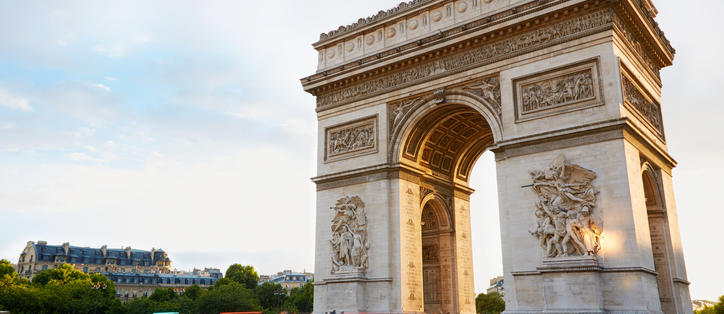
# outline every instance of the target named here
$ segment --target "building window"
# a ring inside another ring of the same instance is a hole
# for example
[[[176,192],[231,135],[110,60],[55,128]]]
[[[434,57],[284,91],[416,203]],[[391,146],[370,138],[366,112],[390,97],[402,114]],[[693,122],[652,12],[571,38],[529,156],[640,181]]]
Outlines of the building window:
[[[42,265],[42,270],[47,270],[48,269],[48,265]]]
[[[83,271],[84,273],[88,273],[88,267],[83,267]]]

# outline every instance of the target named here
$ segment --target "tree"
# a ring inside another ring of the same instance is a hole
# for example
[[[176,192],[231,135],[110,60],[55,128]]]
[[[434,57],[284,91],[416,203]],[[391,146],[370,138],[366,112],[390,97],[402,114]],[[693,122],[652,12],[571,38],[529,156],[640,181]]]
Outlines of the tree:
[[[171,301],[177,298],[177,295],[173,288],[156,288],[149,298],[150,300],[155,301],[161,303],[159,302]]]
[[[256,288],[255,292],[260,305],[267,311],[276,311],[280,309],[287,297],[285,289],[279,284],[274,283],[270,282],[265,282]]]
[[[719,297],[719,302],[715,304],[712,306],[708,306],[700,310],[696,311],[696,314],[724,314],[724,295],[723,295]]]
[[[492,292],[488,294],[480,293],[476,298],[476,309],[477,313],[488,314],[497,314],[503,312],[505,309],[505,303],[503,299],[498,292]]]
[[[33,277],[32,282],[39,285],[44,286],[52,282],[52,283],[60,285],[78,281],[86,281],[90,284],[90,276],[87,274],[77,270],[71,264],[61,264],[55,269],[50,269],[42,271]]]
[[[233,312],[236,311],[257,311],[261,310],[252,290],[248,289],[243,285],[235,282],[216,287],[204,294],[199,298],[198,305],[200,312],[205,313]]]
[[[196,300],[200,297],[203,292],[202,288],[195,284],[185,289],[183,296],[195,301]]]
[[[259,277],[257,273],[252,266],[243,266],[239,264],[233,264],[227,269],[225,277],[226,278],[244,285],[248,289],[255,289],[258,283]]]
[[[296,287],[292,289],[288,298],[284,305],[284,309],[291,312],[297,312],[308,313],[313,311],[313,298],[314,290],[312,282],[307,282],[301,287]]]

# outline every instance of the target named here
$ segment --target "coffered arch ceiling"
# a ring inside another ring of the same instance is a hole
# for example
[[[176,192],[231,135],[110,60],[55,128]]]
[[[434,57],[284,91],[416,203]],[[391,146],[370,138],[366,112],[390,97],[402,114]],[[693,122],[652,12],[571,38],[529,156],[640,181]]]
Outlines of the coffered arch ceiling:
[[[428,113],[413,126],[403,142],[403,152],[402,157],[407,160],[415,162],[418,168],[425,170],[434,176],[447,179],[457,179],[467,182],[473,166],[478,158],[495,140],[490,126],[482,115],[474,109],[466,105],[454,104],[446,104],[439,106]]]

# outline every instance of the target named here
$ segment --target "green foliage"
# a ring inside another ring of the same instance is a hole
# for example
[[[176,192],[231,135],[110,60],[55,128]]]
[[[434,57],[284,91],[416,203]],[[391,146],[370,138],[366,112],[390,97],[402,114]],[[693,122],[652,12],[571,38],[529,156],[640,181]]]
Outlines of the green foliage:
[[[286,290],[280,285],[275,283],[269,282],[265,282],[258,286],[255,291],[258,300],[263,309],[267,311],[278,312],[281,308],[285,301],[287,297]]]
[[[218,280],[217,280],[215,284],[214,283],[214,287],[218,287],[226,285],[233,283],[237,283],[236,282],[231,280],[227,278],[222,278]]]
[[[73,266],[64,264],[55,269],[46,270],[36,274],[32,281],[20,279],[9,261],[0,260],[0,309],[18,313],[138,313],[169,312],[192,313],[216,313],[230,311],[255,311],[278,312],[282,310],[293,312],[311,312],[313,304],[313,286],[309,283],[292,290],[288,297],[280,284],[267,283],[257,286],[258,276],[251,266],[232,265],[226,273],[232,277],[219,279],[214,286],[207,289],[194,285],[187,288],[183,295],[178,296],[172,288],[159,288],[149,297],[138,298],[123,304],[117,299],[114,283],[101,274],[86,274],[77,270]],[[254,282],[254,289],[246,288]]]
[[[223,312],[246,311],[259,311],[261,308],[258,303],[252,290],[248,289],[243,285],[235,282],[215,287],[199,298],[198,302],[199,310],[203,313],[216,313]]]
[[[39,273],[34,277],[32,284],[26,280],[21,280],[16,278],[18,274],[7,274],[7,269],[3,267],[5,263],[0,262],[0,267],[4,273],[3,278],[15,277],[16,279],[5,281],[0,286],[0,306],[14,313],[82,313],[107,312],[121,305],[115,297],[115,287],[112,281],[100,274],[89,275],[79,271],[67,264],[60,265],[57,269],[46,270]]]
[[[484,314],[497,314],[503,312],[505,309],[505,303],[503,299],[498,292],[492,292],[488,294],[480,293],[476,298],[476,312]]]
[[[292,289],[289,296],[286,301],[283,308],[287,311],[292,312],[297,312],[308,313],[313,311],[313,296],[314,290],[312,282],[308,282],[301,287],[297,287]]]
[[[201,296],[203,292],[202,288],[195,284],[185,289],[183,296],[195,301],[196,300]]]
[[[239,264],[233,264],[227,269],[225,277],[226,278],[244,285],[248,289],[255,289],[258,283],[259,277],[257,273],[252,266],[243,266]]]
[[[724,314],[724,295],[723,295],[719,297],[719,302],[712,306],[705,307],[704,309],[696,311],[695,313],[698,314]]]
[[[176,293],[173,289],[174,288],[156,288],[149,298],[150,300],[161,303],[162,302],[171,301],[177,298],[178,297]]]

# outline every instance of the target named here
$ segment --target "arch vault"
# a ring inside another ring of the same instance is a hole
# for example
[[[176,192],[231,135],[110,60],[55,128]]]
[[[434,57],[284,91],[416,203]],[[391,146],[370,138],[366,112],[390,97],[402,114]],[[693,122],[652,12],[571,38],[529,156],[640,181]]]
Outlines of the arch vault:
[[[318,72],[300,80],[306,91],[316,96],[318,120],[318,157],[315,271],[315,312],[475,313],[470,215],[470,173],[477,159],[486,152],[495,154],[499,199],[506,313],[688,313],[692,312],[670,174],[676,162],[668,155],[661,113],[659,69],[672,64],[674,51],[655,22],[656,9],[650,1],[618,0],[415,0],[321,35],[314,47],[318,52]]]

